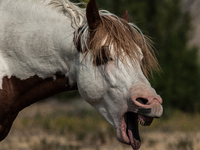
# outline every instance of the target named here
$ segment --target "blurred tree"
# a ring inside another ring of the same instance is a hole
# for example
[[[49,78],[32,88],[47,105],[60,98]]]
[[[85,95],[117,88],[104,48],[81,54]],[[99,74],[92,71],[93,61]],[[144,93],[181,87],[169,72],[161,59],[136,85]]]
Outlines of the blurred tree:
[[[156,45],[154,45],[158,52],[158,57],[159,63],[163,71],[160,76],[155,74],[154,79],[150,79],[152,84],[161,95],[164,101],[164,107],[173,108],[177,108],[189,112],[193,112],[200,111],[200,77],[198,57],[198,52],[197,48],[193,47],[188,47],[189,38],[188,34],[191,29],[191,22],[189,13],[185,12],[182,12],[181,5],[181,0],[133,0],[102,0],[98,2],[100,7],[111,11],[119,16],[121,16],[125,10],[129,11],[131,21],[138,25],[138,27],[142,30],[144,34],[151,36]]]

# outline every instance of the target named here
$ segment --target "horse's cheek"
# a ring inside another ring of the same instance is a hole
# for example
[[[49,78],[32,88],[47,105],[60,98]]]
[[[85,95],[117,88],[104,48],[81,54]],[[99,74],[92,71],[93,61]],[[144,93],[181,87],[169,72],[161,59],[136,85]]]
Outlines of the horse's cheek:
[[[77,87],[78,85],[78,90],[80,94],[86,101],[92,105],[95,105],[96,103],[100,103],[101,100],[106,93],[107,89],[107,86],[105,85],[103,80],[102,77],[96,78],[98,77],[90,76],[91,77],[87,76],[83,76],[79,75],[78,82],[76,83],[78,83]]]

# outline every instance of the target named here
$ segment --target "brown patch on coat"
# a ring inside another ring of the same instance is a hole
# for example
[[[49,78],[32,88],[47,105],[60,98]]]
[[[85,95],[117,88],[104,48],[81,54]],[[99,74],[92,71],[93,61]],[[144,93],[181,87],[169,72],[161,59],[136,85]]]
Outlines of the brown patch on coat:
[[[13,122],[18,114],[19,111],[28,106],[40,100],[44,99],[53,95],[64,91],[77,90],[76,86],[71,87],[68,80],[64,75],[56,74],[56,79],[55,81],[51,78],[42,79],[36,75],[24,80],[21,80],[13,75],[11,78],[5,77],[1,80],[3,80],[2,85],[2,89],[0,89],[0,141],[4,139],[7,135],[9,132]]]

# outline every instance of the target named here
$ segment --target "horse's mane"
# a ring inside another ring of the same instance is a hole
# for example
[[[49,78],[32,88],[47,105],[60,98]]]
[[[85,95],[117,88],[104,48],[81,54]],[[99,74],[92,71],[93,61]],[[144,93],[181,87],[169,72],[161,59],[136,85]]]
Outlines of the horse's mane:
[[[97,66],[99,61],[102,62],[104,61],[105,57],[109,60],[110,56],[109,46],[112,44],[115,52],[116,57],[120,59],[122,62],[126,63],[125,56],[134,64],[137,59],[138,61],[140,56],[144,56],[140,63],[144,74],[145,74],[146,78],[149,74],[152,75],[152,69],[158,70],[159,66],[156,58],[154,54],[154,51],[151,45],[151,41],[147,37],[143,35],[139,28],[138,29],[136,25],[129,23],[123,19],[119,18],[113,14],[107,11],[103,10],[100,11],[99,10],[102,22],[93,33],[92,35],[89,35],[89,29],[86,18],[86,12],[85,8],[81,8],[76,4],[72,3],[67,0],[51,0],[49,4],[55,9],[60,12],[70,17],[75,28],[75,36],[74,40],[76,45],[80,51],[84,52],[86,54],[91,53],[95,66]]]
[[[74,3],[70,2],[67,0],[49,0],[48,5],[50,5],[52,8],[61,13],[63,13],[67,16],[71,18],[73,24],[71,25],[75,28],[80,27],[85,23],[86,19],[85,15],[86,13],[85,8],[80,8],[79,5],[87,5],[84,3]]]

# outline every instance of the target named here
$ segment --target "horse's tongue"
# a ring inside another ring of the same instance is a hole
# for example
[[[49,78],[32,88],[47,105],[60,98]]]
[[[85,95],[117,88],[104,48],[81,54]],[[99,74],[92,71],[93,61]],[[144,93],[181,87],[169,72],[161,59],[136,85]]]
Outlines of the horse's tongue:
[[[141,141],[140,140],[138,126],[138,121],[137,123],[138,118],[137,114],[136,114],[130,113],[132,114],[127,114],[127,133],[130,140],[130,143],[133,149],[139,149],[141,145]]]

